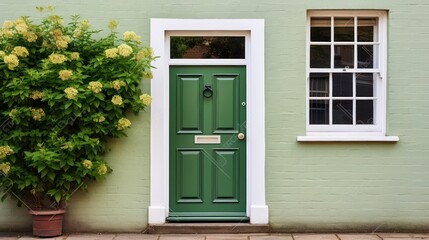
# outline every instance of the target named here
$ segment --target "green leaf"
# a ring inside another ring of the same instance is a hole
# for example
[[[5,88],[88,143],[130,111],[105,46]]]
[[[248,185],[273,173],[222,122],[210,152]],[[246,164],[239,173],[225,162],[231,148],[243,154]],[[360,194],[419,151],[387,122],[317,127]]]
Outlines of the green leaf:
[[[44,169],[41,173],[41,177],[43,178],[44,177],[48,174],[48,170],[46,169]]]
[[[64,113],[66,115],[70,115],[71,114],[73,110],[70,108],[69,108],[65,110]]]
[[[99,99],[100,100],[104,100],[105,98],[105,97],[102,93],[98,93],[94,95],[96,96],[95,97]]]
[[[65,109],[67,109],[74,103],[71,101],[67,101],[65,104]]]
[[[80,108],[82,108],[82,104],[79,102],[75,102],[75,105],[79,107]]]
[[[1,200],[3,203],[8,196],[8,194],[6,193],[1,197]]]
[[[54,196],[58,191],[57,189],[52,189],[48,191],[47,190],[47,194],[50,196]]]
[[[53,182],[55,179],[55,173],[54,172],[50,172],[49,174],[48,172],[48,178]]]
[[[73,109],[73,114],[77,117],[81,116],[81,112],[79,110],[75,109],[74,111]]]
[[[72,159],[68,159],[67,162],[67,163],[69,166],[73,166],[74,164],[73,160]]]
[[[38,173],[39,173],[46,168],[46,165],[39,165],[38,168]]]
[[[55,194],[55,198],[56,202],[58,202],[59,203],[61,199],[61,194],[62,193],[58,192]]]
[[[98,108],[100,104],[100,102],[96,100],[93,102],[94,106]]]

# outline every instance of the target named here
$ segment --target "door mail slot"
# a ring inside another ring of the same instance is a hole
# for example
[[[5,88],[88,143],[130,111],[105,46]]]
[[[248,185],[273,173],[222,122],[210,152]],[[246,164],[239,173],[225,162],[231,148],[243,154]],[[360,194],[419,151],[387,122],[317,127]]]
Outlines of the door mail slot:
[[[220,144],[221,142],[221,136],[219,135],[195,135],[194,142],[196,144]]]

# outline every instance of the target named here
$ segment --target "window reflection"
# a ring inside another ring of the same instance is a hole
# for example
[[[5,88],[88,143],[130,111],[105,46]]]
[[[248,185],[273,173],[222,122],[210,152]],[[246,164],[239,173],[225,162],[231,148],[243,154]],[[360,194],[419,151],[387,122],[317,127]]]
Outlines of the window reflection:
[[[182,36],[172,36],[170,42],[170,57],[173,59],[245,59],[245,37],[215,36],[200,37]]]
[[[334,40],[340,42],[353,42],[354,40],[354,18],[352,17],[350,18],[335,18],[334,23],[335,23],[334,34]]]
[[[373,100],[358,100],[360,101],[356,101],[356,124],[370,124],[368,125],[374,124],[374,106],[375,101]]]
[[[330,68],[330,57],[331,55],[330,46],[319,45],[315,45],[310,47],[310,67],[313,68]]]
[[[354,66],[354,49],[353,45],[338,45],[334,47],[335,54],[334,59],[334,67],[337,68],[353,68]]]
[[[329,101],[327,100],[310,100],[310,124],[319,124],[324,125],[329,124]]]
[[[310,97],[329,97],[329,73],[311,73],[310,76]]]
[[[374,95],[374,78],[373,73],[358,73],[360,74],[356,74],[356,96],[359,97],[373,97]]]
[[[353,95],[353,74],[349,73],[334,73],[333,76],[333,96],[336,97],[352,97]]]
[[[358,24],[357,28],[358,32],[358,41],[361,42],[374,42],[379,40],[377,38],[376,40],[375,29],[376,25],[377,27],[377,18],[358,18]]]
[[[357,47],[358,53],[358,68],[373,68],[374,66],[374,46],[372,45],[362,45]]]
[[[311,18],[311,41],[316,42],[327,42],[331,41],[331,22],[330,24],[331,19],[329,18]]]
[[[349,100],[334,100],[333,103],[333,124],[353,124],[353,101]]]

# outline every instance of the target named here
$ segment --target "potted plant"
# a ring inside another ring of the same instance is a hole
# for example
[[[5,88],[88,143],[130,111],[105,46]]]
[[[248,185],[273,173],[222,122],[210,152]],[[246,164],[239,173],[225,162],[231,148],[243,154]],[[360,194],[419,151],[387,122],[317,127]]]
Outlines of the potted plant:
[[[2,200],[10,196],[29,209],[34,218],[33,233],[37,236],[50,236],[61,235],[62,216],[67,204],[74,192],[80,189],[87,189],[87,181],[103,179],[112,170],[103,158],[109,138],[125,136],[124,131],[132,125],[126,116],[132,112],[138,113],[151,103],[151,97],[141,92],[140,85],[143,78],[151,79],[151,62],[154,58],[151,49],[142,46],[140,36],[133,32],[125,32],[121,37],[115,30],[118,24],[115,20],[109,23],[110,33],[103,37],[98,30],[93,30],[88,21],[72,16],[69,24],[64,24],[62,17],[50,13],[37,24],[26,17],[4,22],[0,33],[0,187],[3,193]],[[55,225],[48,229],[45,220]]]

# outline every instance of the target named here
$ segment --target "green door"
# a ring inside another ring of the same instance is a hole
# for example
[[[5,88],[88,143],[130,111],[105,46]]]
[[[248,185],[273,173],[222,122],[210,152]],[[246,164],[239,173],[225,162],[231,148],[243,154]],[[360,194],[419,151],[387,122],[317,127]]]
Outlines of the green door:
[[[246,130],[246,68],[242,66],[171,66],[170,70],[170,128],[169,197],[170,211],[168,221],[242,221],[247,219],[246,214],[246,142],[245,138]]]

